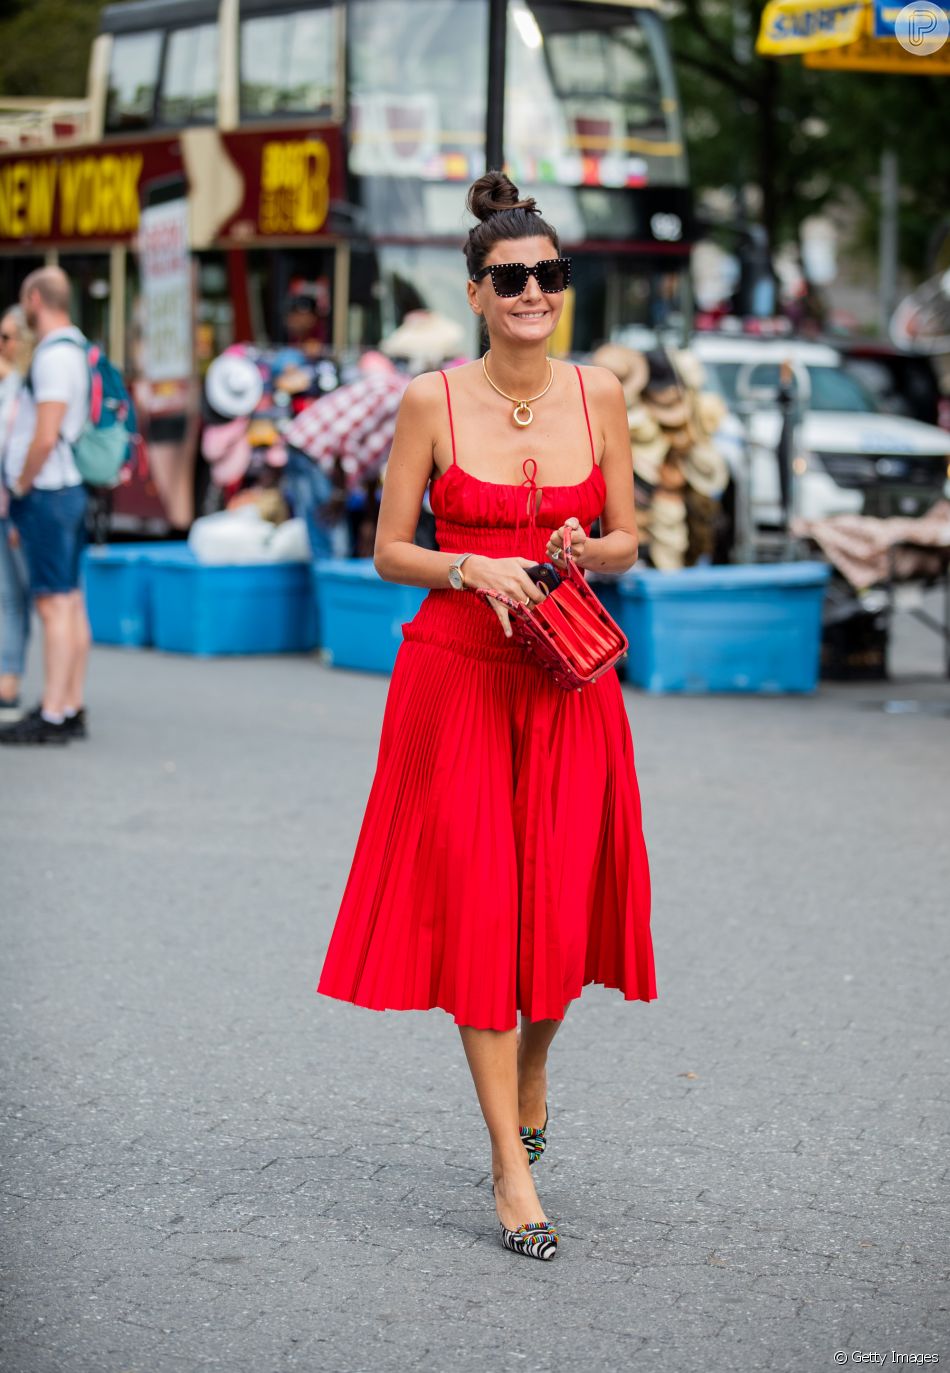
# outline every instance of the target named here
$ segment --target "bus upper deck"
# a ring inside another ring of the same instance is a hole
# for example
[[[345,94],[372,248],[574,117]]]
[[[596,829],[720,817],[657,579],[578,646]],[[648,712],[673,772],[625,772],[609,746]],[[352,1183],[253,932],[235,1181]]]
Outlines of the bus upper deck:
[[[74,282],[76,319],[142,386],[146,414],[187,416],[195,412],[194,376],[232,341],[280,342],[286,337],[288,300],[302,288],[317,302],[321,342],[338,353],[374,345],[413,308],[429,307],[457,321],[473,354],[479,343],[462,287],[460,246],[466,229],[464,190],[485,169],[493,122],[503,104],[503,160],[524,195],[534,195],[575,262],[569,349],[583,352],[632,323],[659,324],[681,305],[693,231],[680,113],[664,22],[653,0],[240,0],[134,0],[105,7],[91,54],[85,101],[0,104],[0,291],[11,301],[25,272],[44,261],[60,261]],[[149,375],[155,312],[143,309],[144,255],[174,231],[184,243],[191,267],[190,289],[178,298],[179,375]]]

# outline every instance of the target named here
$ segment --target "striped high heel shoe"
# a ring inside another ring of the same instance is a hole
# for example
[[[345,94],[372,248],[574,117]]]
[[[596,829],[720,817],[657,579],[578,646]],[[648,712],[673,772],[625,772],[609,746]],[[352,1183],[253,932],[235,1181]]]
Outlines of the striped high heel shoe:
[[[513,1252],[544,1261],[550,1261],[556,1256],[559,1236],[553,1224],[549,1222],[525,1223],[513,1231],[502,1226],[502,1238],[504,1246]]]
[[[519,1127],[519,1132],[528,1156],[529,1166],[532,1166],[539,1161],[546,1147],[546,1131],[549,1117],[547,1103],[545,1103],[545,1120],[542,1127]]]
[[[503,1245],[513,1252],[544,1261],[550,1261],[556,1256],[559,1236],[554,1224],[548,1221],[524,1223],[515,1230],[510,1230],[500,1221]],[[495,1195],[495,1186],[492,1182],[492,1194]]]

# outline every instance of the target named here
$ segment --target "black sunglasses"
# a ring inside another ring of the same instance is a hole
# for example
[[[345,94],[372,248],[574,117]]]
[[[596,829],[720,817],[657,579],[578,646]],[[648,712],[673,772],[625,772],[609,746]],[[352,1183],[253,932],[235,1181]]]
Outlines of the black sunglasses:
[[[510,298],[520,296],[526,288],[529,276],[534,276],[541,291],[546,294],[562,293],[571,281],[571,259],[563,257],[539,261],[531,268],[522,263],[506,263],[489,265],[472,274],[471,280],[477,283],[490,273],[494,290],[499,297]]]

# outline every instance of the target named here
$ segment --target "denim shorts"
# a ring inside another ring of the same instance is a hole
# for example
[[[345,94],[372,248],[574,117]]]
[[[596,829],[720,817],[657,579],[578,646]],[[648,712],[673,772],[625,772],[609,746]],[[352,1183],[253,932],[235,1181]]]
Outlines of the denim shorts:
[[[22,498],[10,497],[10,518],[20,534],[21,543],[29,574],[31,593],[34,597],[72,592],[79,587],[81,554],[86,541],[85,519],[88,499],[86,487],[82,484],[53,490],[33,488]]]

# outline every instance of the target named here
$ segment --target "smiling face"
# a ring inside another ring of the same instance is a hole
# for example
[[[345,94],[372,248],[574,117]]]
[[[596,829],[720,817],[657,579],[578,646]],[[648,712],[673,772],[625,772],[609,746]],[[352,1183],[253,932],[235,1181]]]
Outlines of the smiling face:
[[[470,306],[475,313],[485,318],[491,340],[508,340],[514,343],[535,343],[547,339],[555,329],[563,307],[564,293],[543,294],[534,275],[529,277],[521,295],[514,298],[499,297],[494,290],[490,275],[486,275],[478,283],[468,282],[468,297]],[[500,263],[521,263],[530,267],[543,260],[559,257],[558,250],[547,236],[502,240],[493,245],[484,262],[484,266]]]

